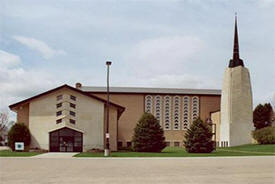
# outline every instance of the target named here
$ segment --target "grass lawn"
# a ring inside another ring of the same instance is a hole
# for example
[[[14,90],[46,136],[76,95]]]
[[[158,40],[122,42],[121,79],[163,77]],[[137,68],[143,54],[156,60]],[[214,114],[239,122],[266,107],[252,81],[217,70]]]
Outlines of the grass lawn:
[[[111,157],[207,157],[216,156],[214,157],[221,156],[255,156],[274,155],[275,157],[275,144],[271,145],[256,145],[251,144],[247,145],[233,147],[225,148],[219,148],[211,153],[190,153],[186,152],[184,148],[176,147],[167,147],[160,153],[153,153],[137,152],[125,151],[113,152],[111,153]],[[103,153],[90,153],[85,152],[75,155],[75,157],[104,157]]]
[[[259,153],[275,155],[275,144],[261,145],[255,145],[247,144],[249,145],[245,145],[239,146],[231,147],[224,149],[226,148],[220,148],[219,150],[240,152],[244,152]]]
[[[0,153],[0,157],[28,157],[37,155],[42,153],[36,152],[15,152],[8,150],[1,150]]]

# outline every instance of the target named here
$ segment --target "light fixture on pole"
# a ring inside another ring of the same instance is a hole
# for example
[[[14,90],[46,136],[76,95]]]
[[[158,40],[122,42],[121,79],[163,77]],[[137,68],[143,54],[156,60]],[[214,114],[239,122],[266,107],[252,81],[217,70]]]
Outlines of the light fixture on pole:
[[[107,69],[107,110],[106,125],[106,135],[105,133],[106,143],[104,152],[104,156],[106,157],[110,155],[110,145],[109,141],[110,143],[109,138],[110,138],[109,129],[109,68],[112,63],[111,61],[106,61]]]

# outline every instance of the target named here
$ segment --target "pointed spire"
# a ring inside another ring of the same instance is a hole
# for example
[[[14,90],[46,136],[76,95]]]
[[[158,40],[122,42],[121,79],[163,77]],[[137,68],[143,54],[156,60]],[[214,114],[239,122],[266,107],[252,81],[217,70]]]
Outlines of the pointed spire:
[[[238,36],[237,21],[237,13],[235,13],[235,27],[234,40],[233,55],[233,60],[238,60],[239,58],[239,49]]]
[[[239,50],[238,35],[237,20],[237,13],[235,13],[235,25],[234,40],[233,53],[233,57],[230,61],[229,66],[230,67],[244,66],[243,61],[240,59],[239,54]]]

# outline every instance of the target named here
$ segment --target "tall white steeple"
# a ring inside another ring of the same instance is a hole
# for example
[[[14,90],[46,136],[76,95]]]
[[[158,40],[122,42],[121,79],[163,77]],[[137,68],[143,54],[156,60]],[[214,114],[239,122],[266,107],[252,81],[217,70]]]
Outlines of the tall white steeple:
[[[237,29],[237,16],[235,16],[235,31],[234,36],[233,57],[230,61],[229,64],[224,73],[222,92],[221,103],[221,113],[220,136],[220,147],[234,146],[251,143],[252,139],[251,134],[252,129],[253,131],[253,115],[252,94],[251,87],[249,70],[245,67],[243,62],[239,56],[238,30]]]

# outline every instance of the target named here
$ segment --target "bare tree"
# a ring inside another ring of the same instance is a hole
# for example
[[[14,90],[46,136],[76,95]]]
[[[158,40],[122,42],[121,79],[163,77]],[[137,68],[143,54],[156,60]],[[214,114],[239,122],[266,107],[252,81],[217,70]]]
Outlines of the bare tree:
[[[8,112],[0,112],[0,137],[3,138],[5,133],[7,132],[9,123],[9,119]]]

